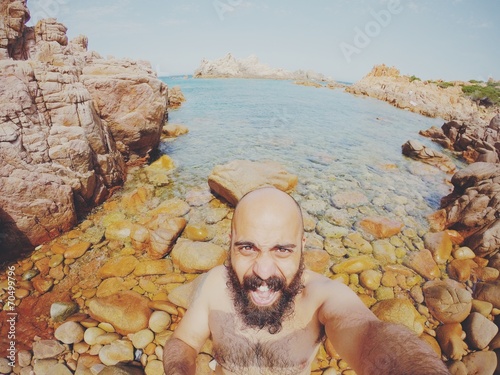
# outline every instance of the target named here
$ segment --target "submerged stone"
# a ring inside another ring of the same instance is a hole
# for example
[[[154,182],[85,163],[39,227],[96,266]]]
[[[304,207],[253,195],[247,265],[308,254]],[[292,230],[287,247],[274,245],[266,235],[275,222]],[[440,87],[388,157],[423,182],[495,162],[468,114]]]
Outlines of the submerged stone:
[[[373,217],[368,217],[362,220],[360,223],[361,228],[370,233],[379,239],[386,238],[396,235],[400,232],[404,225],[403,223],[397,220],[386,218],[388,217],[383,217],[371,216]]]

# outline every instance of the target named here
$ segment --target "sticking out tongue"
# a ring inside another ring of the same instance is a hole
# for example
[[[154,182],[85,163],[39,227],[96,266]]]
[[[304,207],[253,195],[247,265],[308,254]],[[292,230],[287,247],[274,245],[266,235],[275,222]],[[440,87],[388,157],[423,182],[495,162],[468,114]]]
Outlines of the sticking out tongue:
[[[269,305],[273,303],[278,293],[270,289],[269,288],[266,284],[263,284],[260,286],[255,290],[250,292],[250,295],[254,303],[258,305],[264,306]]]

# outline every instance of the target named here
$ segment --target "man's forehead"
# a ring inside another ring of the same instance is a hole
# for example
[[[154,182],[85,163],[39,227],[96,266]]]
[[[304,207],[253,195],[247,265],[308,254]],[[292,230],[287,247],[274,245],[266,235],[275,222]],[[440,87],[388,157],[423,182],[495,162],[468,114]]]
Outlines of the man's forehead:
[[[286,193],[274,188],[267,187],[252,191],[244,196],[237,205],[234,214],[236,218],[240,216],[271,215],[275,216],[276,218],[299,217],[301,216],[300,209],[294,199]]]

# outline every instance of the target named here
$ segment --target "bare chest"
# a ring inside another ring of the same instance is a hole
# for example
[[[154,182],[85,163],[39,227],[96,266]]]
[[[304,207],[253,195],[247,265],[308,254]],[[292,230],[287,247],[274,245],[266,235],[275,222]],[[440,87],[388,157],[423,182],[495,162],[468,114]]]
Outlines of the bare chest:
[[[209,320],[214,350],[214,356],[218,363],[226,372],[238,374],[294,374],[309,373],[311,364],[316,354],[320,342],[323,336],[322,328],[315,319],[303,324],[284,324],[282,331],[271,335],[266,329],[260,330],[245,328],[234,312],[211,311]]]

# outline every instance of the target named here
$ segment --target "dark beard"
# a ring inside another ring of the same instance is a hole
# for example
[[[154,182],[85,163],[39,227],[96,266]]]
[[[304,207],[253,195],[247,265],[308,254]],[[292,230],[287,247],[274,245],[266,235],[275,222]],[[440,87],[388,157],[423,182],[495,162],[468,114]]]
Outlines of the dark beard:
[[[255,275],[246,276],[243,280],[242,286],[229,260],[226,264],[228,278],[227,285],[231,293],[234,304],[237,311],[245,324],[251,327],[262,329],[267,326],[269,333],[274,334],[281,330],[283,320],[293,314],[294,298],[305,287],[302,283],[302,276],[304,268],[304,264],[303,257],[301,257],[299,268],[292,280],[290,285],[286,286],[286,280],[277,276],[273,276],[265,280]],[[249,297],[249,292],[256,289],[265,282],[268,285],[269,289],[282,292],[277,301],[270,306],[259,306],[254,304]]]

